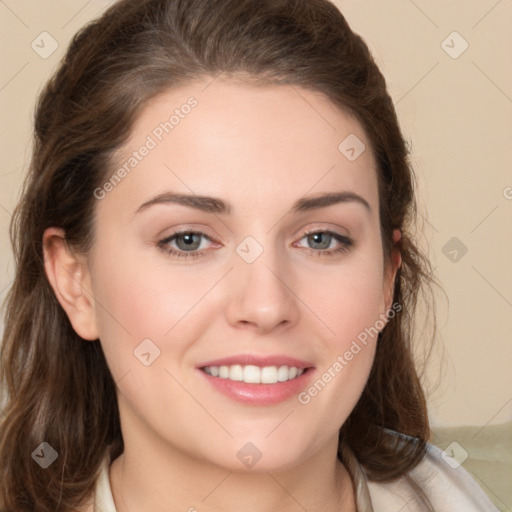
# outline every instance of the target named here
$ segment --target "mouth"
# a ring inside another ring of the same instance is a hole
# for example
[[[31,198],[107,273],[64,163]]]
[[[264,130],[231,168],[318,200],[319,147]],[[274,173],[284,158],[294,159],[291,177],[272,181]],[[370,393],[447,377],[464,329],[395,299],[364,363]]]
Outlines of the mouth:
[[[300,377],[306,370],[295,366],[289,366],[285,365],[279,366],[267,366],[261,367],[254,365],[246,365],[234,364],[236,365],[208,366],[200,368],[205,373],[213,377],[238,382],[243,382],[249,384],[275,384],[279,382],[286,382]]]
[[[197,369],[214,390],[233,400],[250,405],[263,406],[281,403],[291,399],[299,393],[310,381],[314,372],[314,366],[310,363],[286,356],[271,356],[240,355],[206,362],[199,365]]]

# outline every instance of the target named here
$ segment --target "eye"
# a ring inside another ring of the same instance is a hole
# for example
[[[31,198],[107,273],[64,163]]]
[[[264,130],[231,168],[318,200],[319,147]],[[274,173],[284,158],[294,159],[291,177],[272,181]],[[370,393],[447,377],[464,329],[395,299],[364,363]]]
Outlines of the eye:
[[[211,239],[204,233],[196,231],[179,231],[181,232],[176,232],[162,240],[158,242],[158,247],[173,256],[188,258],[194,258],[203,255],[203,252],[197,252],[199,248],[204,249],[201,245],[202,238],[211,241]],[[173,243],[176,245],[173,247]]]
[[[310,247],[306,247],[308,249],[313,250],[313,254],[320,256],[332,256],[338,253],[347,252],[354,244],[353,240],[345,236],[335,232],[323,230],[317,230],[315,231],[311,231],[306,233],[301,240],[306,239]],[[339,244],[339,247],[333,249],[333,245]],[[305,247],[303,246],[299,245],[299,247]]]
[[[182,258],[196,258],[204,255],[205,248],[201,243],[203,239],[212,242],[211,238],[204,233],[197,231],[178,231],[158,242],[158,247],[170,255]],[[300,240],[307,239],[307,243],[312,245],[312,247],[297,246],[307,249],[317,256],[331,256],[348,251],[354,244],[353,240],[345,236],[335,232],[324,230],[317,230],[315,231],[307,232]],[[333,245],[339,244],[339,247],[333,249]]]

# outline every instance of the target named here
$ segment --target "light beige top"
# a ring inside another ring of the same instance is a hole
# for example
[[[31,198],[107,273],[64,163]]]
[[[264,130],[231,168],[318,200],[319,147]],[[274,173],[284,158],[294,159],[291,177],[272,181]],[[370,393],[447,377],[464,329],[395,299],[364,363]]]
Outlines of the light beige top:
[[[467,471],[453,459],[449,459],[440,449],[429,443],[426,456],[422,462],[408,474],[422,489],[429,499],[435,512],[499,512],[499,510],[491,501]],[[353,480],[356,494],[357,512],[423,512],[427,509],[420,504],[417,494],[405,476],[391,483],[378,483],[367,480],[364,468],[360,465],[352,451],[347,447],[343,447],[342,452],[346,467]],[[107,457],[105,457],[92,500],[86,512],[117,512],[109,481],[109,463]]]

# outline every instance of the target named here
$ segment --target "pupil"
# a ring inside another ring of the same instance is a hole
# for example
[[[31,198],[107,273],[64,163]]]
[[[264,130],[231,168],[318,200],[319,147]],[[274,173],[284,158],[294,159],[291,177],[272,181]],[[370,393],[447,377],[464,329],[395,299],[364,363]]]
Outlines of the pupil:
[[[312,235],[314,243],[320,244],[322,249],[323,249],[329,246],[329,235],[326,237],[327,243],[321,241],[322,237],[327,234],[324,233],[316,233]]]
[[[178,246],[180,245],[179,241],[181,240],[186,249],[191,249],[192,245],[197,244],[197,241],[193,239],[199,235],[188,233],[190,234],[185,234],[180,236],[177,240]]]

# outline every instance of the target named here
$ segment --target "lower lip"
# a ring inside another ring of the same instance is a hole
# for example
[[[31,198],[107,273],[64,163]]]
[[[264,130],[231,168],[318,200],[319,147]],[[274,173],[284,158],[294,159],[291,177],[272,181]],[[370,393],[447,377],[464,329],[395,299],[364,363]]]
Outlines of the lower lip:
[[[205,373],[204,371],[198,370],[215,389],[231,399],[240,402],[253,405],[269,405],[281,403],[300,393],[304,388],[311,377],[314,369],[310,368],[300,376],[284,382],[279,382],[272,384],[256,384],[246,383],[242,381],[235,381],[225,378],[214,377]]]

